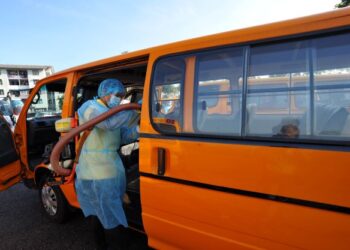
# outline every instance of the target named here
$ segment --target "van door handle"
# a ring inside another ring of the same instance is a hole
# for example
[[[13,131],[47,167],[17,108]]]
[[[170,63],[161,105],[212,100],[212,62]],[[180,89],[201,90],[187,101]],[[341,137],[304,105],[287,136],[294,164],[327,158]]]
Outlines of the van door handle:
[[[165,174],[165,170],[166,154],[166,150],[163,148],[158,148],[158,175],[163,175]]]

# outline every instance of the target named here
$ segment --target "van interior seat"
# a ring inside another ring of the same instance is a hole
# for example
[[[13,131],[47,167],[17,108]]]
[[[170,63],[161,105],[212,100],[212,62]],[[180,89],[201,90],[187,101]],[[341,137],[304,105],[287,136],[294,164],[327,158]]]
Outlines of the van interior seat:
[[[28,147],[32,148],[33,147],[35,148],[39,146],[45,146],[45,145],[53,142],[58,141],[60,135],[55,129],[55,122],[61,118],[60,116],[55,116],[53,117],[47,117],[35,118],[27,121],[27,141]]]
[[[349,134],[350,130],[349,125],[350,127],[349,113],[346,108],[334,105],[328,104],[316,104],[315,107],[315,132],[314,130],[315,135],[336,135]],[[306,130],[306,122],[310,117],[310,112],[306,112],[301,119],[301,123]],[[305,132],[301,134],[306,134]]]
[[[241,121],[240,113],[225,115],[227,114],[208,114],[206,110],[199,112],[197,117],[197,128],[200,132],[209,133],[233,134],[239,134],[240,131]]]
[[[347,115],[347,118],[345,122],[344,128],[342,132],[343,135],[349,137],[350,137],[350,115]]]
[[[252,110],[248,111],[248,128],[249,134],[265,135],[271,133],[274,135],[278,134],[282,126],[288,124],[292,124],[298,127],[301,135],[307,135],[308,122],[310,119],[310,112],[306,112],[302,114],[284,115],[286,114],[257,114],[253,108]],[[327,104],[317,104],[315,107],[315,135],[339,135],[343,134],[350,135],[350,120],[349,113],[346,108]]]
[[[316,133],[322,135],[338,135],[343,134],[343,131],[345,127],[349,112],[346,109],[346,108],[333,105],[325,104],[319,104],[315,106],[316,114],[316,122],[315,120],[316,126]]]
[[[300,122],[301,118],[302,117],[296,116],[287,116],[283,114],[273,114],[269,115],[261,114],[263,115],[257,114],[251,114],[249,119],[248,128],[249,134],[254,135],[275,135],[279,134],[280,131],[283,126],[288,124],[292,124],[297,126],[300,130],[300,131],[304,131],[303,127]]]
[[[27,142],[28,152],[29,166],[32,170],[38,164],[42,162],[48,153],[48,149],[52,149],[55,143],[59,140],[60,134],[55,129],[55,121],[62,118],[59,116],[51,116],[49,117],[44,117],[34,118],[27,120]]]

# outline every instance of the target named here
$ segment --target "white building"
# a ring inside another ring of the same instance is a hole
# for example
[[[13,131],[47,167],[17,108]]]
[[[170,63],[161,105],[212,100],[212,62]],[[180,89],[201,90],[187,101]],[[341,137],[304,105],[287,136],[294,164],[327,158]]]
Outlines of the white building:
[[[29,93],[29,89],[32,89],[35,85],[37,81],[41,79],[54,73],[54,70],[52,66],[42,65],[12,65],[0,64],[0,99],[7,96],[8,92],[13,96],[18,97],[22,99],[26,99]]]

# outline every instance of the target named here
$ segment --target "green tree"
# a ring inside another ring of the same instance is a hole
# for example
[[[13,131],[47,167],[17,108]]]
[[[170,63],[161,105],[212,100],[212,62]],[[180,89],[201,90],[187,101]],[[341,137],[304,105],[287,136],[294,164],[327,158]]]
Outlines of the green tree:
[[[341,2],[340,3],[335,5],[336,8],[341,8],[346,7],[350,5],[350,0],[341,0]]]

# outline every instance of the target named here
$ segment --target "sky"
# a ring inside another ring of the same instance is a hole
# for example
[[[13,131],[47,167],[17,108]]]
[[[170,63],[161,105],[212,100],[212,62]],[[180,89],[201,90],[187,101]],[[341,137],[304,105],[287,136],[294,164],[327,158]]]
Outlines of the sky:
[[[1,6],[0,21],[1,25],[0,54],[0,64],[14,64],[47,65],[53,66],[56,72],[71,67],[120,54],[125,51],[132,51],[196,37],[298,17],[333,10],[335,5],[341,0],[176,0],[15,0],[0,0]]]

